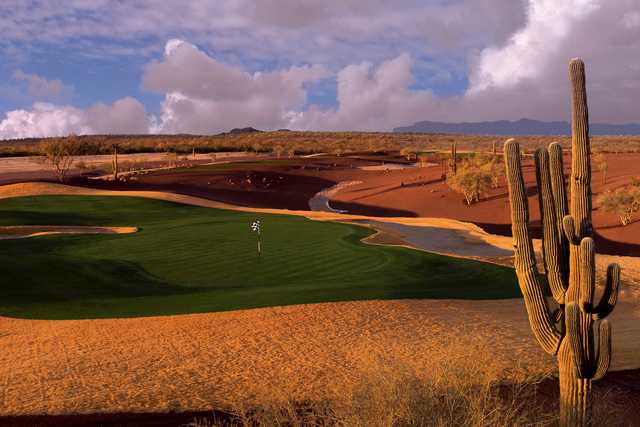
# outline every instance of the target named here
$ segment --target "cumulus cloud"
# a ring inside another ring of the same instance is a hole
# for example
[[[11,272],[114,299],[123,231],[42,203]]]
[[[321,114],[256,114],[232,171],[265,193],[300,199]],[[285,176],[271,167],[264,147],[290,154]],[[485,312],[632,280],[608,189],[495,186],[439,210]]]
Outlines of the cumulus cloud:
[[[35,74],[26,73],[20,69],[17,69],[13,75],[14,79],[19,82],[24,82],[26,86],[27,95],[33,99],[44,100],[56,99],[69,96],[72,89],[68,86],[64,85],[61,80],[57,79],[49,80]]]
[[[281,71],[249,73],[241,68],[218,61],[191,44],[180,40],[170,40],[166,45],[163,61],[150,63],[144,71],[143,87],[148,90],[165,94],[160,118],[152,130],[164,133],[211,133],[227,130],[233,127],[252,126],[267,129],[274,129],[285,125],[287,116],[291,111],[302,108],[306,101],[305,84],[317,81],[329,76],[328,70],[320,66],[293,67]]]
[[[291,117],[290,126],[295,129],[370,130],[387,129],[407,120],[418,120],[423,117],[425,107],[437,104],[437,99],[429,90],[411,90],[410,87],[415,80],[411,70],[412,60],[409,54],[403,54],[393,59],[383,62],[376,68],[370,63],[363,63],[346,67],[337,74],[339,105],[337,109],[324,111],[314,108]]]
[[[86,110],[81,109],[71,106],[58,106],[50,103],[36,102],[30,110],[21,109],[8,112],[5,117],[0,123],[0,139],[59,136],[64,136],[72,134],[144,133],[148,132],[148,119],[143,105],[138,101],[132,98],[123,98],[110,105],[98,104]]]
[[[159,115],[148,120],[142,104],[131,98],[85,110],[37,103],[32,109],[12,111],[0,125],[0,135],[33,133],[113,132],[213,133],[243,126],[321,130],[386,130],[420,120],[454,121],[532,118],[547,120],[569,119],[568,61],[577,55],[586,61],[591,116],[594,121],[611,122],[640,121],[636,104],[640,96],[640,16],[636,0],[459,0],[452,2],[405,0],[391,3],[380,0],[328,0],[324,2],[301,0],[234,0],[181,2],[178,13],[174,1],[148,3],[142,0],[139,7],[108,0],[75,3],[69,8],[40,8],[33,19],[12,19],[25,13],[24,7],[9,11],[12,0],[0,6],[7,17],[0,25],[13,44],[31,24],[44,22],[40,35],[59,41],[91,34],[121,41],[137,36],[170,38],[175,34],[184,34],[199,47],[176,38],[164,43],[164,56],[144,67],[142,89],[164,95]],[[21,72],[15,77],[44,97],[57,93],[56,83]],[[335,83],[336,104],[308,105],[308,99],[318,99],[315,83],[321,81],[323,89]],[[445,81],[468,81],[468,87],[459,87],[453,96],[429,88]],[[121,24],[112,32],[114,19]],[[295,67],[289,64],[321,64]],[[57,116],[61,123],[50,123]]]
[[[513,86],[523,80],[537,77],[548,65],[547,61],[561,48],[564,42],[578,23],[599,9],[600,5],[595,0],[569,0],[562,2],[554,0],[536,0],[529,3],[527,23],[524,28],[516,32],[504,47],[498,48],[491,47],[483,50],[477,67],[470,76],[471,85],[469,89],[470,93],[482,91],[492,86],[505,87]]]
[[[168,38],[180,35],[208,49],[239,52],[247,60],[271,60],[275,55],[292,63],[323,63],[331,67],[340,67],[365,60],[377,62],[399,55],[398,46],[417,57],[438,52],[463,57],[472,49],[503,42],[524,20],[523,0],[455,0],[450,2],[415,0],[323,0],[189,0],[140,0],[133,2],[114,0],[71,1],[33,0],[27,3],[22,0],[3,0],[0,4],[0,32],[5,40],[14,43],[41,41],[71,46],[80,53],[93,56],[147,56]]]
[[[529,0],[525,24],[502,45],[486,47],[470,62],[468,90],[460,96],[436,97],[429,90],[412,90],[413,76],[409,55],[402,55],[393,60],[384,62],[374,69],[370,63],[346,67],[338,75],[338,108],[323,111],[314,107],[293,117],[293,127],[304,129],[353,129],[384,130],[422,120],[454,121],[532,118],[546,120],[568,120],[570,115],[567,64],[572,57],[581,57],[586,61],[591,118],[596,121],[616,123],[640,121],[637,109],[637,100],[640,96],[640,60],[636,53],[640,47],[640,20],[634,0],[607,1],[601,0],[570,0],[560,3],[553,0]]]
[[[552,0],[529,0],[527,23],[502,47],[484,49],[470,75],[470,86],[464,103],[468,110],[475,108],[477,118],[512,118],[529,117],[543,119],[569,119],[567,62],[574,57],[583,57],[587,66],[587,88],[589,93],[591,120],[617,123],[640,120],[637,111],[637,100],[640,93],[640,59],[636,53],[640,47],[640,26],[633,17],[637,14],[637,2],[633,0],[606,1],[602,0],[572,0],[559,3]]]

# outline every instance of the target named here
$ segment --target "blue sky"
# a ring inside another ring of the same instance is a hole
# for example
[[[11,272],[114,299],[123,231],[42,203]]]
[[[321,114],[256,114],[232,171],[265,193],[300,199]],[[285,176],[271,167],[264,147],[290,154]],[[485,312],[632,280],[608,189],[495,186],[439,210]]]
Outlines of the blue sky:
[[[569,59],[581,55],[587,64],[592,115],[598,121],[619,122],[640,121],[637,116],[640,87],[640,60],[636,59],[640,40],[640,14],[634,0],[451,0],[398,0],[394,3],[380,0],[219,0],[215,1],[141,0],[132,3],[115,0],[4,0],[0,5],[0,53],[0,138],[80,133],[172,132],[215,133],[239,126],[324,130],[388,130],[420,120],[452,121],[531,118],[560,121],[568,118],[566,68]]]

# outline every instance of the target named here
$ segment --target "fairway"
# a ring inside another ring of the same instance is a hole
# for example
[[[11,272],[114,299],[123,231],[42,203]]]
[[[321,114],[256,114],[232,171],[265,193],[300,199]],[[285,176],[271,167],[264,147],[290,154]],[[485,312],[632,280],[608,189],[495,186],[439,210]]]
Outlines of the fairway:
[[[256,214],[206,208],[132,197],[66,196],[36,196],[0,200],[0,225],[136,226],[140,232],[126,235],[64,235],[0,241],[0,264],[2,268],[0,287],[0,315],[25,318],[62,319],[129,317],[220,311],[272,306],[350,300],[420,298],[491,299],[520,297],[513,269],[426,253],[405,248],[367,245],[359,241],[373,231],[348,224],[312,221],[298,216]],[[256,236],[248,226],[255,218],[262,221],[263,254],[259,258],[256,252]]]

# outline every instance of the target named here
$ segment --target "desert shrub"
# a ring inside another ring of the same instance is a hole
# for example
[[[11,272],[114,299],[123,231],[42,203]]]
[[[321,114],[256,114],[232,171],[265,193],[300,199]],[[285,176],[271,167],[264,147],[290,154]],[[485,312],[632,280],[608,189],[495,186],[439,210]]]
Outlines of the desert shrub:
[[[540,381],[551,381],[551,372],[533,371],[526,366],[513,364],[508,370],[485,339],[451,340],[445,338],[428,356],[427,363],[421,371],[404,364],[393,356],[376,354],[364,349],[355,352],[354,376],[357,381],[336,390],[336,397],[313,402],[297,403],[277,390],[270,390],[267,394],[273,399],[253,408],[239,404],[229,410],[233,421],[198,420],[190,425],[200,427],[245,426],[331,426],[342,427],[449,426],[488,427],[525,426],[550,426],[557,422],[556,410],[537,397]]]
[[[289,158],[294,158],[298,150],[298,147],[296,146],[291,146],[287,148],[288,159]]]
[[[435,163],[439,163],[440,159],[437,153],[433,154],[425,153],[421,153],[417,156],[418,158],[419,166],[422,167],[427,167],[430,162],[434,161]]]
[[[491,187],[493,182],[493,177],[491,171],[487,167],[479,165],[477,159],[470,159],[464,161],[461,166],[457,170],[456,174],[447,176],[447,185],[454,191],[463,195],[468,206],[477,202],[484,197]]]
[[[88,167],[85,161],[81,160],[75,163],[75,167],[80,170],[84,170],[83,171],[88,169]]]
[[[166,152],[165,157],[168,167],[177,167],[179,163],[179,158],[178,153],[174,152]]]
[[[593,163],[594,163],[598,170],[602,175],[602,184],[605,184],[606,182],[608,167],[606,156],[601,152],[597,152],[599,153],[594,154],[592,158]]]
[[[273,146],[271,150],[273,154],[274,155],[278,158],[280,158],[284,152],[285,150],[285,148],[281,145],[278,144],[278,145]]]
[[[400,155],[404,157],[409,161],[413,158],[415,158],[416,154],[413,149],[412,149],[408,147],[405,147],[400,150]]]
[[[621,225],[625,226],[631,223],[634,215],[640,208],[640,188],[632,185],[621,187],[614,190],[603,193],[598,199],[599,206],[606,212],[618,215]]]
[[[59,181],[62,182],[66,181],[67,174],[73,165],[74,160],[74,156],[78,154],[78,145],[75,137],[73,135],[67,138],[55,138],[47,140],[42,146],[42,151],[44,155],[44,161],[52,167]]]

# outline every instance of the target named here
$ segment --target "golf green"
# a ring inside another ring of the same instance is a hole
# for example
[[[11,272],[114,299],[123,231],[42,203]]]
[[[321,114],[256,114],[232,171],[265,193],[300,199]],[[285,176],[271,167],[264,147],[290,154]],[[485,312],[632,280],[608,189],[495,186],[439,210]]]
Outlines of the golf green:
[[[137,226],[140,232],[123,235],[59,235],[0,241],[0,315],[23,318],[67,319],[145,316],[219,311],[294,304],[373,299],[426,298],[490,299],[520,297],[513,270],[489,264],[426,253],[405,248],[367,245],[360,241],[372,232],[368,229],[346,224],[313,221],[297,216],[255,214],[198,207],[141,198],[84,196],[36,196],[0,200],[0,225],[60,225]],[[262,224],[262,255],[258,256],[256,249],[257,234],[251,230],[250,223],[259,218]]]

